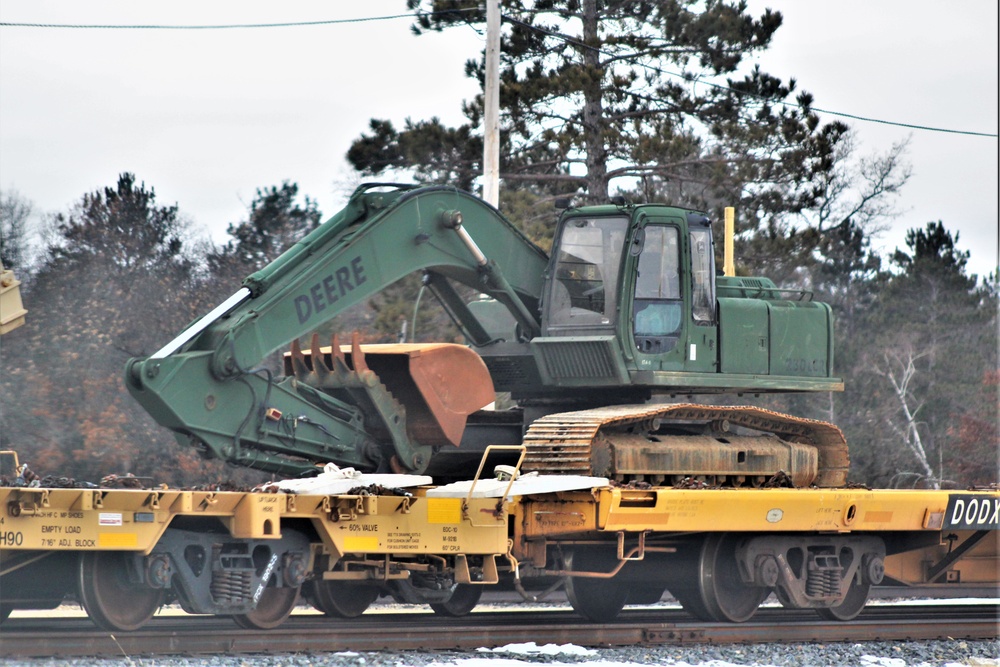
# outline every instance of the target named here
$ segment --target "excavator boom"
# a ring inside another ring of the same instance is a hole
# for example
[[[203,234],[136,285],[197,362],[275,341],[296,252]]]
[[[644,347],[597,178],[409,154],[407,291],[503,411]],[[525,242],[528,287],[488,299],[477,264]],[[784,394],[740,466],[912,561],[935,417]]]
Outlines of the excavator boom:
[[[353,354],[335,354],[329,363],[305,364],[299,374],[278,382],[257,365],[267,354],[306,335],[347,308],[365,300],[413,271],[424,271],[430,282],[454,293],[451,281],[466,285],[504,305],[525,332],[538,332],[538,303],[547,256],[485,202],[453,188],[400,188],[385,193],[362,185],[345,208],[259,272],[248,277],[239,292],[149,358],[130,360],[125,375],[130,393],[162,424],[211,455],[241,465],[289,473],[300,472],[326,460],[367,469],[385,469],[391,464],[406,470],[422,470],[436,447],[460,440],[459,413],[475,411],[493,399],[493,387],[482,363],[472,352],[409,351],[408,359],[448,357],[473,386],[462,390],[477,406],[465,401],[456,413],[453,399],[436,411],[422,409],[450,392],[442,387],[440,370],[428,373],[439,381],[425,383],[415,403],[389,388],[365,365],[356,341]],[[488,342],[485,328],[470,310],[458,307],[457,321],[472,341]],[[428,429],[424,417],[406,420],[411,410],[432,417],[449,415],[445,422]],[[478,248],[489,248],[489,259],[484,256]]]

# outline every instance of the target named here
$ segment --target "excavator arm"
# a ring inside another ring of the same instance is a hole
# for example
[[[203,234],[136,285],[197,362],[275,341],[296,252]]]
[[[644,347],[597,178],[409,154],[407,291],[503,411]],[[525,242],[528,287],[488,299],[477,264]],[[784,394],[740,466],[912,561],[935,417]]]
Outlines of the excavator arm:
[[[250,275],[237,293],[150,357],[130,360],[126,370],[126,387],[158,422],[199,447],[205,454],[239,465],[293,474],[327,461],[368,470],[387,469],[422,471],[435,447],[456,442],[453,425],[427,429],[425,416],[455,410],[471,412],[492,400],[492,385],[482,361],[470,350],[443,347],[394,349],[390,354],[424,370],[411,380],[384,385],[357,341],[343,350],[336,342],[326,351],[314,341],[308,356],[299,352],[297,341],[351,306],[365,300],[410,273],[421,271],[447,295],[454,294],[450,281],[467,285],[505,305],[525,341],[540,331],[539,303],[547,256],[489,205],[466,193],[447,187],[412,188],[395,186],[390,192],[374,192],[369,184],[356,190],[345,208],[259,272]],[[267,370],[256,367],[267,354],[292,342],[294,375],[277,382]],[[455,304],[449,311],[477,344],[486,343],[487,330],[471,310]],[[440,376],[458,366],[472,386],[455,387]],[[448,357],[443,367],[432,359]]]

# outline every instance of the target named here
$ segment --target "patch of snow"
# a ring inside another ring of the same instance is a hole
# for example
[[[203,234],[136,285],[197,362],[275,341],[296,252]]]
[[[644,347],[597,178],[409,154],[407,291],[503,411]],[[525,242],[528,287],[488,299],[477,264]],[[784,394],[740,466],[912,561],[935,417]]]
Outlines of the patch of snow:
[[[994,604],[998,603],[998,598],[954,598],[926,599],[915,598],[907,599],[869,600],[866,606],[900,606],[923,605],[932,604],[936,606],[952,606],[971,605]]]
[[[453,662],[438,662],[430,663],[425,667],[524,667],[538,665],[538,660],[500,659],[492,658],[479,658],[459,659]],[[600,661],[570,662],[555,662],[547,661],[543,663],[549,667],[647,667],[647,663],[611,661],[599,660]],[[706,662],[692,663],[671,660],[661,663],[665,667],[746,667],[725,661],[711,660]],[[774,667],[766,665],[755,665],[755,667]],[[862,667],[877,667],[874,665],[866,665]],[[492,649],[478,649],[490,651]]]
[[[597,655],[597,651],[571,644],[558,645],[550,643],[539,647],[534,641],[525,643],[516,643],[494,648],[478,648],[477,652],[522,654],[527,655],[539,655],[554,656],[558,655],[589,656]]]

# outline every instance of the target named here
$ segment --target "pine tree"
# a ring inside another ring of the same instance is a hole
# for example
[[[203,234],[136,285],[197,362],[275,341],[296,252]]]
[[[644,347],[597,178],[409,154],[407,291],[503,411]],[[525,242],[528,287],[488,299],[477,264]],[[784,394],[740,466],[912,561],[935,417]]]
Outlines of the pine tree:
[[[842,123],[822,124],[810,108],[812,96],[755,68],[742,78],[736,75],[745,60],[767,47],[782,18],[770,9],[756,18],[747,13],[744,2],[550,0],[531,2],[504,0],[500,101],[502,124],[501,176],[506,188],[531,187],[542,193],[580,194],[586,201],[605,202],[613,186],[637,190],[646,199],[672,198],[673,203],[711,210],[721,202],[740,205],[754,223],[771,211],[798,211],[813,204],[819,194],[811,182],[836,164],[836,150],[847,129]],[[458,128],[445,128],[435,119],[428,122],[407,120],[405,128],[398,132],[389,120],[372,119],[369,133],[354,142],[348,157],[357,170],[374,175],[389,169],[413,168],[421,180],[437,182],[455,179],[464,188],[481,169],[481,96],[463,105],[468,122]],[[471,0],[408,0],[408,7],[416,13],[415,33],[484,22],[484,10]],[[468,61],[466,74],[483,81],[483,61]]]
[[[183,451],[127,394],[120,378],[128,357],[152,354],[199,313],[196,265],[184,246],[185,228],[176,206],[158,206],[154,190],[123,172],[115,185],[87,194],[68,212],[55,215],[56,240],[49,246],[26,298],[31,305],[31,317],[18,335],[5,337],[0,387],[7,398],[0,428],[5,446],[14,446],[37,473],[95,481],[110,473],[148,475],[159,481],[183,482],[202,469],[191,451]]]

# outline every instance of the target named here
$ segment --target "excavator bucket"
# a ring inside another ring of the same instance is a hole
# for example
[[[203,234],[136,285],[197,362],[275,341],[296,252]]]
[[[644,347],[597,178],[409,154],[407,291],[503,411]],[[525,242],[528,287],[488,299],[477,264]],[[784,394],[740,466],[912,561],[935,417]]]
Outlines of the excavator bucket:
[[[406,426],[411,435],[421,444],[460,444],[468,416],[492,402],[495,398],[492,380],[482,359],[472,349],[456,344],[388,344],[358,345],[356,336],[351,346],[340,346],[334,336],[333,345],[321,348],[314,342],[310,351],[303,351],[294,341],[291,352],[285,354],[285,373],[303,379],[306,373],[313,377],[327,378],[331,375],[340,379],[320,381],[319,385],[344,386],[351,384],[347,375],[363,379],[373,375],[406,410]],[[324,361],[317,365],[312,358],[318,353]]]

